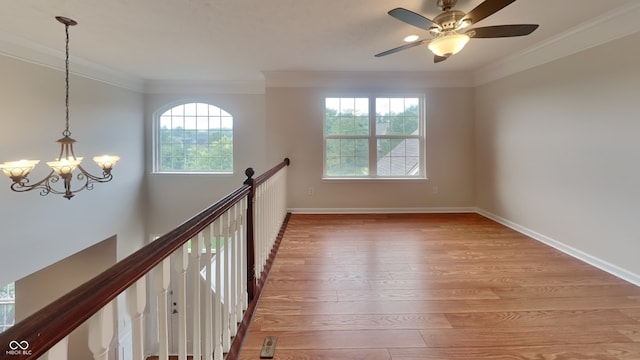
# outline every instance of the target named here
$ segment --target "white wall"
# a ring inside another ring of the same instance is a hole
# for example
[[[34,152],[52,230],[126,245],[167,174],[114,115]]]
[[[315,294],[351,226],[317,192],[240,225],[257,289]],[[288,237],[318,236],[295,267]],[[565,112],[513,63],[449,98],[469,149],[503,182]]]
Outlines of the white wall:
[[[286,156],[290,157],[288,205],[296,211],[422,211],[437,208],[464,208],[473,206],[473,104],[472,89],[467,87],[428,87],[426,83],[421,88],[397,86],[392,92],[425,94],[427,131],[427,180],[396,181],[392,180],[362,180],[354,181],[322,180],[323,164],[323,128],[324,98],[328,96],[340,96],[346,94],[368,94],[381,88],[307,87],[268,87],[266,94],[269,162],[275,163]],[[309,195],[308,188],[313,188],[313,196]],[[433,187],[438,187],[438,193],[434,194]]]
[[[265,151],[265,137],[264,94],[224,94],[208,93],[204,89],[201,93],[191,94],[185,93],[175,94],[169,93],[149,94],[146,97],[145,128],[148,154],[147,159],[147,188],[150,195],[147,219],[150,234],[164,234],[242,185],[246,177],[243,173],[247,167],[254,167],[257,174],[267,170]],[[161,110],[166,110],[173,105],[186,102],[205,102],[218,106],[233,116],[234,122],[234,175],[151,174],[152,169],[151,142],[153,113]]]
[[[122,257],[140,246],[145,238],[143,184],[144,150],[143,137],[143,96],[139,93],[73,75],[70,79],[70,129],[77,142],[75,148],[77,155],[86,157],[83,163],[88,171],[99,174],[100,170],[91,160],[91,156],[106,153],[118,154],[123,158],[114,171],[114,180],[106,184],[96,184],[92,191],[83,191],[70,200],[58,195],[40,196],[38,192],[16,193],[8,189],[12,181],[3,175],[0,179],[0,203],[3,209],[0,221],[0,284],[9,283],[80,251],[114,235],[118,237],[118,256]],[[30,177],[35,181],[48,174],[46,163],[58,156],[59,146],[56,142],[64,128],[65,115],[64,104],[64,72],[7,57],[0,56],[0,96],[3,100],[0,121],[3,130],[0,134],[0,162],[27,158],[40,159],[41,163]]]
[[[482,210],[535,232],[577,255],[591,260],[636,282],[640,281],[640,233],[637,225],[640,218],[640,164],[640,47],[640,34],[635,34],[476,88],[476,203]]]
[[[340,74],[343,83],[320,87],[310,83],[292,86],[267,85],[265,94],[221,94],[200,89],[195,93],[165,91],[147,94],[145,118],[146,142],[151,145],[153,113],[185,100],[209,102],[222,108],[234,116],[234,140],[236,173],[232,176],[206,175],[151,174],[151,153],[147,161],[149,202],[148,227],[151,234],[163,234],[238,187],[244,179],[244,169],[252,165],[259,174],[287,157],[293,162],[289,170],[289,206],[296,210],[321,211],[375,210],[388,209],[406,210],[449,209],[473,208],[473,91],[469,86],[449,87],[430,87],[425,80],[416,88],[416,77],[405,74],[394,79],[395,92],[424,93],[426,98],[427,120],[427,163],[428,180],[394,181],[322,181],[323,100],[325,96],[357,91],[369,92],[380,88],[381,83],[388,83],[381,77],[376,80],[374,74],[368,74],[364,80],[355,73],[353,84],[368,84],[363,88],[345,88],[344,74]],[[307,196],[308,187],[314,187],[314,196]],[[448,78],[439,77],[438,83],[451,82]],[[435,185],[439,193],[432,193]],[[326,76],[316,75],[326,81]]]

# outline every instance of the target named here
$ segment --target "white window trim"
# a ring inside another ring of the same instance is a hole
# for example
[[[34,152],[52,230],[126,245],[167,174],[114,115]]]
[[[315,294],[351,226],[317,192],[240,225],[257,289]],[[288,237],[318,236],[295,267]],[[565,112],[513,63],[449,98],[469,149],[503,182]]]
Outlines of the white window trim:
[[[426,163],[426,109],[425,94],[405,93],[383,93],[333,94],[322,96],[323,122],[323,167],[322,180],[331,181],[415,181],[427,180]],[[418,98],[419,102],[419,134],[415,136],[419,141],[419,174],[415,176],[377,176],[377,160],[376,158],[377,140],[381,138],[396,138],[405,139],[413,137],[405,135],[387,135],[379,136],[376,134],[375,117],[375,102],[376,98]],[[369,98],[369,135],[337,135],[327,136],[326,131],[326,98]],[[365,176],[331,176],[327,175],[327,138],[337,139],[342,137],[349,139],[363,138],[369,140],[369,175]]]
[[[225,109],[215,104],[211,100],[195,99],[181,99],[181,100],[169,103],[152,113],[152,137],[151,141],[152,145],[151,158],[151,175],[170,175],[191,176],[211,175],[222,176],[231,176],[235,174],[236,166],[236,155],[235,146],[234,146],[232,154],[232,170],[228,171],[163,171],[159,170],[159,141],[160,117],[167,111],[177,106],[193,103],[203,103],[217,107],[226,112]],[[234,144],[235,145],[236,133],[235,132],[235,118],[232,116],[234,123],[234,130],[233,134]]]

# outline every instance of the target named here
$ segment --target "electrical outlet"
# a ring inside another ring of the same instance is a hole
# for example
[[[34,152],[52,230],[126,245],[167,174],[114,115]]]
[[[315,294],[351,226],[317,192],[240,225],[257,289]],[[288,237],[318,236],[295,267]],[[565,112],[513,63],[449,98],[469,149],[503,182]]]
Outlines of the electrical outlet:
[[[433,186],[432,189],[432,193],[434,194],[438,194],[439,190],[438,186]]]
[[[310,186],[309,188],[308,186],[307,192],[307,196],[313,196],[314,194],[314,188]]]

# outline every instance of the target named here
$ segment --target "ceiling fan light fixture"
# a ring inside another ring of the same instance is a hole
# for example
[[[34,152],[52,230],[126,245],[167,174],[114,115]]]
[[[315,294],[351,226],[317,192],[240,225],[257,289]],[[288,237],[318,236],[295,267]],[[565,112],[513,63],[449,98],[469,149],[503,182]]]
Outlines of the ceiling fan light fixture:
[[[461,51],[470,39],[469,35],[463,34],[454,33],[439,37],[429,42],[428,47],[435,55],[443,57],[447,57],[456,54]]]

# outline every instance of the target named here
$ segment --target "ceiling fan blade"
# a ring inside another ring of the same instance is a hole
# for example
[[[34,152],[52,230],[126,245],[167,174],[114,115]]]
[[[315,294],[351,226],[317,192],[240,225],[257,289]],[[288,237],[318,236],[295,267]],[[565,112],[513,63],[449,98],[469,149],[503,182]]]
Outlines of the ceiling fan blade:
[[[420,40],[422,41],[417,41],[397,47],[377,54],[376,53],[375,57],[380,57],[388,55],[407,49],[417,46],[421,45],[427,42],[429,40]]]
[[[512,3],[517,0],[485,0],[485,1],[469,12],[462,18],[460,22],[469,21],[474,24],[497,12]]]
[[[429,30],[434,24],[431,20],[423,16],[409,10],[402,8],[396,8],[389,11],[388,14],[397,19],[406,23],[417,27],[425,30]]]
[[[474,38],[493,38],[512,37],[523,36],[528,35],[537,29],[540,26],[536,24],[520,24],[516,25],[504,25],[481,27],[475,28],[465,32],[470,36]]]
[[[434,63],[438,63],[446,60],[447,58],[448,60],[448,56],[446,57],[435,55],[434,56]]]

